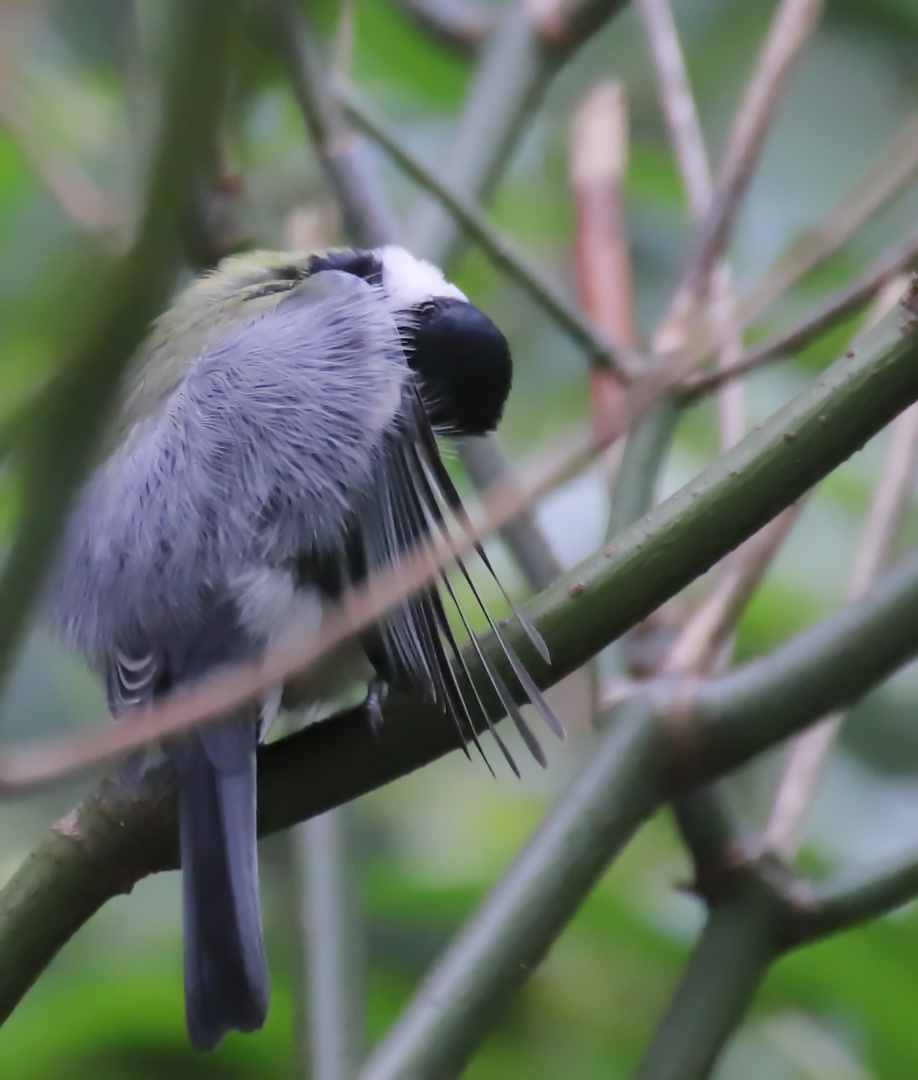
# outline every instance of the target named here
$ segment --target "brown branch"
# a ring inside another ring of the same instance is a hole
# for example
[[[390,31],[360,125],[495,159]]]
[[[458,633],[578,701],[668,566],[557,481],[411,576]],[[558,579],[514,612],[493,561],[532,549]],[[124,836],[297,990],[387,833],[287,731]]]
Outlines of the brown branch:
[[[662,674],[686,672],[709,674],[715,670],[722,649],[733,633],[741,615],[754,594],[799,515],[799,505],[790,507],[742,545],[725,560],[724,571],[713,590],[687,620],[663,665]]]
[[[698,222],[709,212],[714,194],[707,153],[675,23],[668,0],[640,0],[639,5],[644,22],[646,36],[655,68],[660,98],[693,221]],[[742,350],[742,329],[737,320],[729,265],[724,260],[716,267],[711,295],[711,321],[716,339],[721,343],[718,368],[730,366]],[[742,437],[745,425],[745,404],[742,389],[728,386],[717,396],[722,450],[731,447]],[[666,353],[677,345],[671,326],[665,319],[654,336],[654,353]]]
[[[580,302],[596,327],[607,338],[634,349],[636,342],[633,280],[622,203],[622,183],[627,164],[628,143],[627,106],[622,85],[610,80],[595,87],[580,104],[574,122],[571,149],[571,181],[574,195],[577,280]],[[614,373],[594,367],[590,371],[591,420],[595,439],[606,443],[624,405],[623,386]]]
[[[712,203],[696,233],[680,282],[665,321],[678,345],[682,343],[684,326],[691,318],[696,300],[708,292],[714,267],[726,249],[743,198],[753,175],[795,62],[803,45],[814,28],[822,7],[822,0],[782,0],[732,126],[722,164],[718,172]]]
[[[740,318],[744,325],[750,325],[805,275],[841,248],[856,230],[901,191],[918,169],[918,116],[906,123],[881,156],[874,162],[823,220],[801,234],[765,275],[740,302]]]

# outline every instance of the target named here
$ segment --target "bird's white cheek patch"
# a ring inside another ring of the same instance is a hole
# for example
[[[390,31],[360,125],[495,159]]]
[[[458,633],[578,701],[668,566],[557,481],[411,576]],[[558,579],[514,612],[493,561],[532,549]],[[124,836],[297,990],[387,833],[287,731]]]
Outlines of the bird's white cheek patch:
[[[467,302],[467,297],[454,285],[446,281],[441,270],[431,263],[417,258],[402,248],[394,246],[380,248],[378,254],[382,265],[383,287],[389,299],[390,311],[410,310],[428,301],[439,299],[453,299]]]

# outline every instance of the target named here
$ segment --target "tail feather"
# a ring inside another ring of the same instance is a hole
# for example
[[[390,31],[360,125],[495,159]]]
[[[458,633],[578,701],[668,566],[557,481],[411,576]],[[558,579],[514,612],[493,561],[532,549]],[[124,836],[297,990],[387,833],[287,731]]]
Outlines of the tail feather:
[[[180,849],[183,879],[186,1020],[191,1043],[196,1050],[212,1050],[229,1030],[250,1032],[263,1026],[268,1006],[268,975],[263,940],[259,899],[256,835],[256,727],[250,718],[187,736],[174,751],[179,775]]]

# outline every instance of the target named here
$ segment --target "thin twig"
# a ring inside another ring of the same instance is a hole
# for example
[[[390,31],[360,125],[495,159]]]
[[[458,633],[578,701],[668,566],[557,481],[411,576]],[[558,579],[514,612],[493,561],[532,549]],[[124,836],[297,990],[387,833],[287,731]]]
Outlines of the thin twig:
[[[660,99],[672,146],[678,163],[681,180],[693,218],[698,221],[709,210],[712,193],[712,182],[706,149],[676,27],[668,0],[638,0],[638,7],[644,23],[645,35],[654,65]]]
[[[722,164],[718,172],[712,203],[697,231],[678,287],[665,323],[669,327],[668,348],[680,348],[684,340],[683,324],[691,318],[695,301],[710,289],[712,271],[726,249],[743,198],[753,175],[800,50],[814,28],[824,0],[782,0],[732,126]]]
[[[693,374],[685,381],[684,391],[687,396],[694,397],[719,387],[726,381],[738,378],[758,369],[766,363],[796,354],[862,308],[888,283],[904,271],[918,266],[918,233],[905,242],[871,262],[854,281],[842,287],[805,316],[794,326],[773,336],[747,350],[733,363],[708,373]]]
[[[576,214],[576,256],[578,291],[581,305],[601,333],[634,349],[636,339],[633,280],[622,206],[622,186],[628,155],[627,107],[622,84],[609,80],[596,86],[580,104],[574,120],[571,147],[571,178]],[[622,386],[611,373],[593,367],[590,373],[591,420],[597,441],[608,441],[606,426],[610,419],[614,423],[622,407]]]
[[[641,0],[639,5],[656,74],[661,102],[693,221],[700,222],[711,209],[714,192],[706,149],[675,23],[668,0]],[[736,317],[730,269],[725,260],[715,267],[711,293],[711,320],[716,340],[722,344],[717,367],[728,367],[742,349],[742,330]],[[745,405],[742,390],[730,386],[718,395],[718,405],[722,449],[727,449],[743,437],[745,422]],[[671,327],[665,319],[654,336],[654,353],[665,353],[673,344]]]
[[[803,232],[740,302],[740,317],[745,326],[757,319],[798,281],[840,248],[860,226],[895,197],[914,176],[918,166],[918,116],[906,123],[884,152],[866,171],[821,222]]]
[[[398,224],[387,202],[381,185],[372,181],[359,138],[350,131],[339,103],[330,89],[331,82],[302,6],[286,0],[275,13],[275,45],[286,67],[291,87],[317,154],[344,216],[345,229],[354,242],[371,247],[393,242],[398,234]]]
[[[607,341],[562,294],[520,256],[509,240],[499,235],[483,210],[471,200],[457,193],[452,186],[424,164],[403,142],[380,113],[352,87],[340,86],[338,94],[350,118],[389,154],[402,170],[424,189],[435,195],[460,226],[481,248],[498,269],[517,284],[586,353],[591,362],[607,367],[625,376],[637,369],[631,352],[620,344]]]
[[[712,591],[687,620],[662,667],[662,673],[693,672],[697,674],[711,673],[724,645],[732,634],[739,619],[758,587],[799,514],[799,505],[788,508],[725,560],[725,570]]]
[[[918,853],[911,850],[879,866],[865,866],[854,874],[848,871],[814,889],[799,908],[797,918],[792,921],[785,945],[791,948],[829,936],[886,914],[913,900],[918,892]]]

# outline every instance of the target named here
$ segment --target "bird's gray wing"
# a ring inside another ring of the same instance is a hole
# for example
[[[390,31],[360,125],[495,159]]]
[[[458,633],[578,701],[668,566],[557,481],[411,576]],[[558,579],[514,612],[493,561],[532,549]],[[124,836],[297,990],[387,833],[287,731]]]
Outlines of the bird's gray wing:
[[[440,586],[431,585],[388,612],[378,625],[384,651],[395,681],[419,697],[439,705],[455,722],[464,742],[474,738],[475,729],[486,722],[514,772],[517,767],[492,724],[447,617],[440,589],[449,601],[479,661],[483,676],[493,689],[535,759],[544,765],[546,758],[502,676],[477,641],[445,570],[439,574]],[[469,523],[459,496],[443,464],[427,414],[414,383],[406,384],[398,428],[388,436],[380,462],[381,476],[361,514],[361,530],[368,574],[396,564],[437,532],[449,539],[448,515],[467,528]],[[532,702],[554,732],[563,738],[563,729],[485,605],[463,558],[456,556],[456,564],[514,672],[526,699]],[[532,626],[514,607],[513,611],[542,652],[545,646]],[[487,555],[479,544],[474,545],[487,570],[497,579]]]
[[[399,404],[402,385],[409,373],[398,331],[376,288],[350,275],[328,270],[290,289],[272,311],[234,329],[198,356],[155,416],[146,417],[89,480],[69,525],[51,591],[57,621],[80,650],[98,665],[109,667],[114,700],[131,701],[163,681],[148,671],[147,661],[168,668],[167,686],[183,679],[186,654],[202,636],[232,637],[233,655],[246,648],[232,620],[227,624],[225,606],[236,603],[258,572],[289,569],[300,556],[327,559],[344,544],[354,501],[373,483],[381,442]],[[264,644],[265,625],[253,629],[250,648]],[[118,668],[119,651],[128,660]]]

